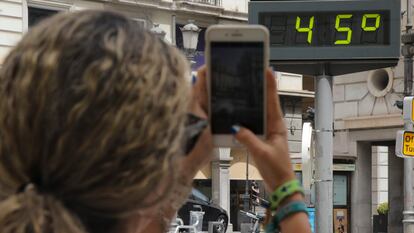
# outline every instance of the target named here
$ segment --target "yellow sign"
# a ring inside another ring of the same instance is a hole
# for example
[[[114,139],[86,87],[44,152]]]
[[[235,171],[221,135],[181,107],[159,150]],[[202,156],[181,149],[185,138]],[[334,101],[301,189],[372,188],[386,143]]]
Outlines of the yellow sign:
[[[403,154],[406,156],[414,156],[414,132],[411,132],[405,131],[403,135]]]

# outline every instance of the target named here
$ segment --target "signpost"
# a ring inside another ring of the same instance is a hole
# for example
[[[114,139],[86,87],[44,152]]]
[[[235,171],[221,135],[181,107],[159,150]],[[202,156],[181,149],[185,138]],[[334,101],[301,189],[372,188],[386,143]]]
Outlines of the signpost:
[[[316,233],[330,233],[333,229],[332,217],[333,213],[332,187],[333,173],[333,119],[332,76],[393,66],[397,64],[400,54],[400,0],[330,0],[301,0],[293,1],[281,0],[277,1],[271,0],[250,0],[249,5],[249,24],[261,24],[267,27],[270,33],[270,64],[274,66],[275,70],[316,76],[315,81],[315,142],[316,154],[315,158],[316,218]]]
[[[397,132],[396,143],[396,155],[403,158],[414,158],[414,131],[408,130],[401,130]],[[414,109],[413,104],[414,106],[413,96],[409,96],[404,98],[403,109],[403,115],[404,123],[412,126],[414,123]]]
[[[412,174],[413,166],[413,160],[411,160],[414,156],[414,130],[413,126],[414,122],[414,106],[413,96],[408,96],[404,98],[403,104],[403,108],[404,130],[397,131],[396,144],[396,155],[400,157],[405,158],[404,165],[404,209],[403,213],[404,217],[403,221],[405,233],[410,233],[414,231],[414,198],[412,194],[413,182]],[[410,78],[412,79],[412,74]]]
[[[403,105],[403,116],[404,122],[405,122],[409,123],[414,124],[414,109],[413,104],[414,106],[414,100],[413,102],[414,97],[412,96],[408,96],[404,98]]]
[[[401,130],[397,132],[396,152],[397,156],[405,158],[414,158],[414,132],[410,131]]]
[[[404,145],[403,150],[403,154],[407,156],[413,157],[414,155],[414,132],[406,131],[403,134],[404,141],[403,144]]]

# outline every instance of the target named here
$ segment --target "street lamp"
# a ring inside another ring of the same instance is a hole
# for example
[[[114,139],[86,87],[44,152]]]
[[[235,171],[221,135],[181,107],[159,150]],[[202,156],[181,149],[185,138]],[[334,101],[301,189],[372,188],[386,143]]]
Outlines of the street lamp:
[[[150,30],[151,34],[152,33],[162,40],[164,40],[166,35],[166,33],[163,29],[159,27],[159,24],[154,23],[153,29],[152,27]]]
[[[193,60],[195,55],[198,42],[198,37],[201,30],[199,27],[194,24],[194,20],[188,20],[189,23],[182,27],[180,29],[182,33],[183,37],[183,43],[184,51],[187,57],[190,61],[190,62],[195,63]]]

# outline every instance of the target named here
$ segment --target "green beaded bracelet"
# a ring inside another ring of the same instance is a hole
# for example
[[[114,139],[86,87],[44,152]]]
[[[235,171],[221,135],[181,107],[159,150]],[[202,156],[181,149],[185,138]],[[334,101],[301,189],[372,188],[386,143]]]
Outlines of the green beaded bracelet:
[[[271,210],[274,211],[278,208],[281,202],[286,198],[296,193],[300,193],[304,196],[304,191],[299,181],[295,179],[287,182],[282,185],[275,190],[271,195]]]
[[[296,213],[303,212],[307,214],[309,216],[306,205],[304,202],[300,201],[295,201],[289,203],[285,205],[277,211],[277,213],[273,216],[272,220],[266,227],[265,232],[268,233],[272,233],[279,232],[279,224],[287,217],[291,215]]]

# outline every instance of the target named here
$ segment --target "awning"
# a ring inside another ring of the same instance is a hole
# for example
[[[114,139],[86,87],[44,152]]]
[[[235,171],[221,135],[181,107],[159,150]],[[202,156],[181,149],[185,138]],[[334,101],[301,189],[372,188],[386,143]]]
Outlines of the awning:
[[[279,95],[290,96],[302,97],[313,98],[315,97],[315,92],[311,91],[301,90],[278,90],[278,93]]]

